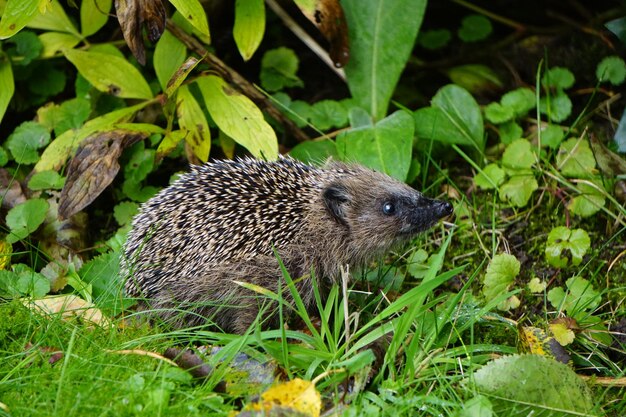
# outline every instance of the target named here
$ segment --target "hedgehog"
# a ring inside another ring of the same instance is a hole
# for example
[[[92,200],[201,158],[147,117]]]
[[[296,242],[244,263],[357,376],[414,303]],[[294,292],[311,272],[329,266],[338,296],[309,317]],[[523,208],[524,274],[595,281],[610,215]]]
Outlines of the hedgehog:
[[[311,314],[315,311],[315,286],[322,297],[331,285],[339,281],[342,267],[347,266],[350,271],[360,270],[389,251],[398,247],[452,213],[452,205],[447,202],[428,198],[405,184],[379,172],[354,164],[329,161],[320,169],[288,157],[281,157],[273,162],[248,158],[218,161],[196,166],[144,204],[133,220],[121,262],[127,296],[139,298],[143,310],[148,310],[178,328],[209,325],[231,333],[244,333],[260,316],[264,329],[278,325],[277,302],[259,295],[259,287],[281,295],[283,301],[293,305],[293,297],[284,278],[284,268],[292,279],[302,301]]]

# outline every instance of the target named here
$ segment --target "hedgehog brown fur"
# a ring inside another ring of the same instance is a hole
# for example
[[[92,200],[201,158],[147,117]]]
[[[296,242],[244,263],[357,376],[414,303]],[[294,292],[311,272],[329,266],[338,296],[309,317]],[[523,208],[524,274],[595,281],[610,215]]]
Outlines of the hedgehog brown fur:
[[[254,322],[264,301],[257,293],[234,282],[247,282],[278,293],[281,287],[283,298],[290,304],[293,300],[285,284],[275,251],[296,283],[296,287],[306,307],[310,309],[315,305],[312,272],[323,288],[339,279],[340,267],[347,264],[352,270],[360,268],[453,212],[449,203],[428,198],[404,184],[388,176],[357,165],[330,162],[323,168],[316,168],[282,156],[278,161],[267,162],[250,159],[219,161],[195,167],[143,205],[134,220],[125,248],[122,269],[127,278],[126,291],[129,295],[143,298],[161,316],[179,327],[213,323],[225,331],[242,333]],[[276,313],[268,309],[268,325],[276,325]]]

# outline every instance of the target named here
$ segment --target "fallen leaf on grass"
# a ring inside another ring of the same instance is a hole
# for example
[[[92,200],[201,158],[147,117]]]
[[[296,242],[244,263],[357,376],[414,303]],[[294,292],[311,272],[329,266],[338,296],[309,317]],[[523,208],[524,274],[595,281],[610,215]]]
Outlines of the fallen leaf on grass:
[[[110,320],[102,314],[102,312],[92,304],[75,295],[69,294],[70,295],[51,296],[36,300],[25,300],[24,305],[30,309],[45,315],[56,315],[60,314],[63,320],[69,320],[74,318],[78,318],[87,322],[104,327],[110,325]]]
[[[249,412],[259,411],[259,415],[299,415],[319,417],[321,410],[321,394],[316,390],[314,382],[304,380],[297,378],[293,380],[279,384],[271,388],[262,394],[259,402],[250,404],[243,409],[239,416],[248,415],[257,415]]]

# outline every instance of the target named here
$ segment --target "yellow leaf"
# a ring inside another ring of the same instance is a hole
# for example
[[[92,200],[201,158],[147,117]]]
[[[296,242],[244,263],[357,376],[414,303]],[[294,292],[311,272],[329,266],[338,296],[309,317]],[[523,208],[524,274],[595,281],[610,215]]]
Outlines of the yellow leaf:
[[[552,358],[563,363],[569,363],[570,357],[563,347],[555,338],[550,336],[542,329],[536,327],[526,326],[518,326],[518,333],[519,338],[518,347],[518,351],[521,353],[526,353],[535,354]]]
[[[321,395],[316,389],[313,382],[296,378],[296,379],[274,386],[261,395],[261,399],[259,403],[251,404],[245,407],[244,411],[262,411],[266,413],[273,409],[278,408],[284,411],[288,409],[314,417],[319,417],[321,410]]]
[[[6,270],[10,263],[12,251],[12,244],[5,240],[0,240],[0,270]]]
[[[85,321],[101,326],[108,326],[110,323],[107,317],[103,315],[101,311],[90,303],[75,295],[69,294],[68,295],[52,296],[36,300],[30,300],[23,302],[27,307],[44,315],[55,315],[60,314],[64,320],[69,320],[73,318],[79,318]]]
[[[563,323],[554,323],[549,325],[550,330],[560,345],[565,346],[573,342],[575,338],[574,332],[570,329]]]

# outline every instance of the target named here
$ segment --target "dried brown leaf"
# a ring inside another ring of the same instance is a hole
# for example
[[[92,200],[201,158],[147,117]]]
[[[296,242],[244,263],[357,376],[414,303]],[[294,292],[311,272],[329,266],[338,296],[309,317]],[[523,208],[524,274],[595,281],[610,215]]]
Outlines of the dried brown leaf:
[[[143,132],[131,131],[119,129],[111,131],[96,133],[83,141],[69,164],[66,182],[61,194],[58,211],[60,219],[66,219],[77,213],[87,206],[112,182],[120,167],[118,161],[123,149],[145,138],[147,134]]]
[[[156,42],[160,37],[165,29],[166,17],[166,12],[162,0],[115,0],[116,13],[125,39],[131,51],[139,63],[145,65],[145,49],[142,34],[142,28],[146,28],[148,39],[152,42]]]
[[[27,200],[21,185],[10,172],[3,168],[0,168],[0,195],[2,195],[2,208],[6,209],[10,209],[26,201]]]
[[[348,63],[350,56],[350,49],[349,45],[347,24],[343,10],[339,0],[316,0],[314,10],[310,10],[299,3],[301,2],[296,2],[305,16],[317,27],[330,44],[330,50],[329,54],[333,62],[337,68],[343,67]]]

